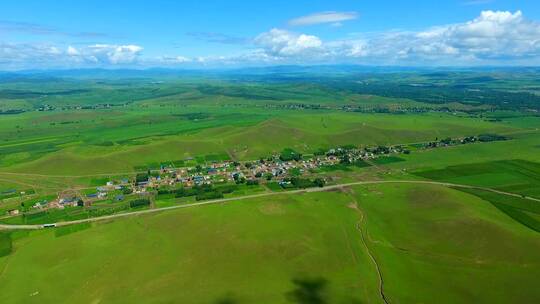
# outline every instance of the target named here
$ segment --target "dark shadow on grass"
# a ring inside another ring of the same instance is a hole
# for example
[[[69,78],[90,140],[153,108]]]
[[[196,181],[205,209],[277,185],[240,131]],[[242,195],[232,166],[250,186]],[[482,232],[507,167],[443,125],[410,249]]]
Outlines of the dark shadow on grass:
[[[0,257],[6,256],[12,253],[12,241],[11,234],[7,232],[0,232]]]
[[[235,304],[239,302],[231,295],[226,295],[218,299],[213,303],[215,304]]]
[[[323,278],[297,278],[292,280],[292,281],[296,288],[291,291],[286,293],[286,296],[288,300],[294,303],[305,304],[325,304],[329,302],[326,299],[325,293],[325,289],[328,282]]]

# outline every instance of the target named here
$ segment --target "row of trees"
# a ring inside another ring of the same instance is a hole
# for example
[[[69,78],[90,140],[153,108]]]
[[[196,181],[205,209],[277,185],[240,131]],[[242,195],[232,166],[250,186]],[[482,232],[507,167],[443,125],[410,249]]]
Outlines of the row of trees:
[[[284,188],[298,188],[302,189],[316,187],[323,187],[326,183],[326,181],[322,178],[309,179],[305,178],[295,177],[291,177],[283,180],[282,184],[280,185]]]
[[[431,148],[435,148],[441,146],[456,145],[461,144],[465,144],[477,142],[487,142],[507,140],[508,138],[504,136],[496,134],[483,134],[476,136],[468,136],[462,139],[453,139],[449,137],[439,140],[436,137],[435,141],[427,143],[424,147]]]
[[[237,185],[223,185],[215,187],[212,185],[197,185],[189,188],[183,187],[176,189],[158,189],[158,195],[163,195],[174,194],[175,198],[186,197],[190,197],[195,196],[197,200],[202,200],[223,198],[225,194],[231,193],[239,188]]]

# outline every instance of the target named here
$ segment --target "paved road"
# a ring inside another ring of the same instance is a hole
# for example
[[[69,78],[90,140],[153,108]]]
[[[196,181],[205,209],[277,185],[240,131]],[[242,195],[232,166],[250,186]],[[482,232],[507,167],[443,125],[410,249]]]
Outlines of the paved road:
[[[193,207],[206,205],[226,203],[228,202],[279,195],[287,195],[305,193],[320,192],[338,189],[351,186],[377,184],[397,184],[401,183],[416,184],[428,184],[449,187],[472,189],[482,190],[504,195],[535,201],[540,203],[540,199],[502,191],[490,188],[450,183],[430,181],[406,180],[387,180],[383,181],[363,181],[331,185],[320,188],[312,188],[280,192],[269,192],[239,197],[227,198],[174,206],[168,207],[116,214],[106,216],[70,221],[46,224],[30,225],[10,225],[0,224],[0,230],[34,230],[46,228],[48,226],[54,226],[58,227],[84,223],[101,221],[124,217],[160,212],[168,210]]]

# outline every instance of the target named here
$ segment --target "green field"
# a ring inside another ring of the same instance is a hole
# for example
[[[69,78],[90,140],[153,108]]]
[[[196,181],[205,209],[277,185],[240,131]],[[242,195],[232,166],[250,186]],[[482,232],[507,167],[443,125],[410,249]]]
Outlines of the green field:
[[[217,84],[207,80],[169,80],[160,85],[149,85],[141,80],[132,80],[129,86],[111,80],[100,85],[91,81],[75,80],[81,90],[65,94],[52,95],[46,99],[34,98],[32,94],[25,94],[37,109],[44,104],[56,107],[54,111],[29,111],[15,115],[3,115],[0,120],[0,171],[53,175],[80,175],[123,172],[157,168],[164,163],[181,163],[190,157],[201,162],[228,159],[248,160],[266,156],[290,148],[302,153],[311,153],[318,149],[353,144],[358,146],[392,144],[402,144],[433,140],[437,138],[465,136],[486,133],[509,133],[531,128],[531,123],[520,123],[520,116],[513,115],[508,120],[492,121],[473,115],[455,115],[445,112],[414,112],[420,107],[435,109],[449,106],[415,102],[406,99],[359,95],[353,92],[331,89],[323,85],[277,84]],[[397,104],[403,109],[415,109],[406,114],[342,111],[341,106],[350,104],[363,107],[366,103],[386,107]],[[68,85],[61,82],[12,85],[22,94],[25,88],[50,92],[62,91]],[[109,107],[87,108],[96,106],[96,98],[103,92],[111,93],[102,103],[107,102]],[[534,117],[524,116],[527,121],[536,121]],[[298,109],[289,106],[299,104],[304,106]],[[325,108],[312,108],[314,104]],[[453,106],[457,111],[463,107]]]
[[[476,186],[482,186],[495,188],[504,191],[521,194],[529,196],[540,197],[540,163],[521,160],[505,160],[503,161],[495,161],[451,166],[438,170],[423,171],[415,172],[415,174],[429,179],[459,184],[468,184]]]
[[[477,196],[491,203],[501,211],[525,226],[535,231],[540,232],[540,206],[537,202],[514,197],[504,196],[498,195],[495,193],[479,190],[462,190]]]
[[[441,303],[472,302],[537,302],[540,296],[533,284],[540,271],[537,252],[540,248],[540,242],[536,233],[514,221],[489,203],[469,194],[438,186],[386,185],[353,188],[345,192],[333,192],[277,197],[180,210],[75,228],[67,232],[41,231],[22,237],[14,237],[11,254],[0,258],[0,298],[2,302],[48,303],[73,301],[129,303],[135,301],[152,302],[221,303],[226,300],[236,303],[290,303],[291,292],[300,290],[317,294],[326,303],[381,303],[378,287],[378,274],[368,252],[374,256],[379,266],[384,283],[383,292],[390,302],[428,302],[434,298]]]
[[[34,231],[0,230],[0,303],[317,303],[539,303],[540,247],[540,161],[540,97],[537,71],[477,71],[368,73],[354,70],[331,73],[237,74],[226,72],[208,75],[153,74],[142,70],[126,78],[99,71],[54,78],[17,78],[0,81],[0,224],[34,224],[57,223],[156,208],[178,207],[219,198],[235,200],[203,205]],[[168,181],[178,174],[202,175],[223,161],[231,161],[220,175],[206,176],[213,185],[187,187],[173,183],[156,186],[145,185],[141,195],[128,185],[153,176]],[[284,176],[251,172],[252,165],[270,161],[283,164],[297,160],[300,167],[290,168]],[[41,210],[37,203],[47,203],[67,194],[86,199],[81,206]],[[117,187],[100,200],[87,199],[111,180]],[[343,155],[354,149],[368,154],[345,161]],[[492,134],[495,141],[465,141],[483,134]],[[327,159],[318,166],[307,166],[314,155]],[[346,188],[343,184],[361,181],[379,183]],[[475,186],[446,188],[433,182]],[[244,170],[246,177],[242,182],[236,170]],[[15,209],[24,214],[10,216]]]
[[[436,298],[438,303],[480,303],[537,302],[540,296],[532,285],[540,270],[539,257],[534,248],[540,247],[540,240],[537,233],[519,224],[493,206],[488,202],[464,193],[436,186],[400,186],[379,186],[357,192],[360,206],[367,216],[367,226],[366,235],[371,239],[374,251],[381,262],[381,267],[390,302],[415,303],[422,302],[427,303]]]

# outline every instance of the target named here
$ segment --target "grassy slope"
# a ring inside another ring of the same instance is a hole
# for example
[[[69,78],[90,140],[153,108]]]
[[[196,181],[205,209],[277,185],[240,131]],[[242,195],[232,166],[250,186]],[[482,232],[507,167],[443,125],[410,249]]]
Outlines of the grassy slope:
[[[540,232],[540,205],[538,202],[515,197],[497,195],[496,193],[474,189],[462,189],[460,190],[477,196],[491,203],[501,211],[525,226],[535,231]]]
[[[448,166],[466,164],[471,164],[492,161],[520,159],[535,162],[540,162],[540,132],[535,131],[526,134],[514,135],[512,140],[484,143],[480,143],[461,145],[444,148],[431,149],[427,150],[417,150],[409,155],[401,155],[399,156],[407,160],[406,162],[396,163],[390,166],[393,168],[421,170],[443,169]]]
[[[479,163],[449,166],[443,169],[423,171],[416,172],[415,174],[429,179],[459,184],[469,184],[482,187],[490,187],[509,192],[522,194],[529,196],[540,197],[540,163],[521,160],[504,160],[502,161],[494,161]]]
[[[470,302],[480,303],[537,302],[540,298],[535,279],[540,275],[538,234],[516,222],[487,202],[475,196],[451,189],[424,185],[382,185],[355,188],[348,194],[335,192],[276,197],[246,202],[173,211],[155,215],[119,220],[59,237],[52,231],[42,231],[14,241],[12,255],[0,259],[0,302],[57,303],[74,301],[131,302],[135,301],[154,302],[211,303],[229,299],[236,303],[288,303],[285,294],[294,289],[293,278],[323,278],[327,283],[323,291],[328,303],[350,303],[354,300],[364,303],[379,303],[375,267],[367,256],[356,227],[362,216],[349,205],[355,200],[368,223],[363,226],[369,247],[379,263],[383,274],[385,295],[393,302],[455,303]]]
[[[47,178],[22,175],[18,176],[1,174],[1,170],[26,172],[30,173],[80,175],[93,174],[105,172],[132,172],[135,166],[177,160],[192,156],[215,154],[219,151],[226,150],[233,156],[244,158],[248,155],[266,155],[268,149],[279,151],[283,147],[293,147],[300,151],[324,145],[352,125],[338,121],[339,115],[326,118],[327,133],[310,126],[315,132],[311,132],[308,128],[291,127],[293,119],[283,114],[281,119],[274,119],[243,129],[233,126],[225,126],[206,129],[195,134],[142,139],[140,145],[118,145],[110,147],[82,144],[52,153],[37,160],[10,167],[1,167],[0,172],[0,189],[13,189],[24,190],[34,188],[40,194],[48,194],[67,187],[90,187],[89,178]],[[444,169],[448,166],[511,159],[521,159],[540,163],[540,137],[536,130],[528,133],[517,133],[512,135],[512,140],[495,142],[463,145],[429,150],[416,150],[409,155],[400,155],[405,161],[387,164],[384,167],[412,172]],[[411,119],[401,115],[382,115],[381,119],[394,128],[394,123]],[[499,128],[496,123],[480,124],[478,128],[487,128],[492,130]],[[377,115],[367,115],[372,123],[383,127],[376,119]],[[414,175],[392,175],[392,178],[416,178]],[[313,122],[316,116],[303,115],[308,122]],[[366,142],[365,138],[361,136],[350,140],[361,142]],[[467,123],[475,124],[476,120],[464,119]],[[480,133],[484,129],[475,129],[471,133]],[[404,140],[395,133],[395,141]],[[349,180],[352,175],[348,174],[342,178]],[[444,121],[435,116],[432,121]],[[303,142],[319,143],[307,146]],[[316,131],[321,132],[320,136],[315,136]],[[405,124],[403,128],[414,128]],[[498,186],[490,183],[485,186]],[[358,119],[365,117],[359,114]],[[225,149],[226,146],[234,148]]]
[[[356,187],[356,196],[360,206],[367,216],[370,244],[381,263],[382,271],[385,282],[385,290],[391,302],[410,303],[507,303],[531,303],[540,301],[540,293],[536,287],[536,279],[540,274],[539,258],[540,240],[537,233],[519,224],[490,204],[474,196],[450,189],[435,186],[387,185],[364,188]]]
[[[306,111],[277,111],[265,110],[266,115],[260,115],[260,109],[242,109],[234,111],[217,107],[198,108],[184,111],[195,113],[200,110],[211,116],[200,121],[186,120],[184,116],[177,117],[169,113],[178,109],[174,108],[132,109],[126,112],[106,112],[102,118],[82,116],[80,123],[62,125],[49,123],[77,118],[58,118],[58,114],[43,114],[43,122],[35,124],[36,113],[26,114],[24,122],[13,121],[0,128],[0,134],[11,140],[3,143],[7,155],[0,155],[3,170],[49,174],[65,174],[72,175],[132,170],[134,166],[155,162],[182,159],[187,157],[217,153],[229,153],[240,159],[251,159],[261,157],[288,147],[301,151],[311,152],[321,147],[331,147],[342,144],[370,145],[403,143],[432,140],[436,137],[460,136],[490,132],[502,132],[516,130],[510,126],[485,122],[479,119],[460,118],[449,115],[396,115]],[[12,126],[20,123],[23,127],[19,134]],[[115,145],[103,146],[104,142]],[[45,134],[48,140],[43,142]]]
[[[96,301],[120,303],[146,302],[217,303],[220,299],[228,297],[240,303],[287,303],[285,294],[295,288],[291,280],[297,278],[322,278],[328,282],[325,291],[330,303],[377,300],[376,282],[373,267],[362,248],[356,226],[359,217],[347,207],[349,197],[333,193],[323,193],[315,195],[277,198],[204,208],[197,208],[117,221],[56,238],[53,231],[42,231],[14,243],[15,251],[11,256],[0,258],[0,303],[24,302],[29,303],[67,303],[75,301],[90,302]],[[30,297],[37,290],[39,295]]]

